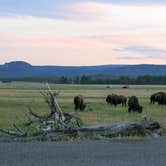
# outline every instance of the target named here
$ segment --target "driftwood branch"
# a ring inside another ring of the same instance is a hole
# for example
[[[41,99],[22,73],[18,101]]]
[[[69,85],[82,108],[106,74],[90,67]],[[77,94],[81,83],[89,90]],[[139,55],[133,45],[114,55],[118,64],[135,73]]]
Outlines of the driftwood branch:
[[[34,116],[34,117],[39,119],[42,120],[46,120],[51,117],[53,116],[53,112],[49,113],[51,114],[43,115],[39,115],[33,111],[32,110],[31,106],[30,105],[28,106],[29,110],[29,114]]]
[[[17,131],[21,134],[25,135],[26,134],[18,125],[14,124],[13,125],[13,126],[16,130]]]
[[[0,132],[11,136],[20,137],[25,136],[22,134],[18,134],[17,132],[11,131],[7,129],[0,129]]]

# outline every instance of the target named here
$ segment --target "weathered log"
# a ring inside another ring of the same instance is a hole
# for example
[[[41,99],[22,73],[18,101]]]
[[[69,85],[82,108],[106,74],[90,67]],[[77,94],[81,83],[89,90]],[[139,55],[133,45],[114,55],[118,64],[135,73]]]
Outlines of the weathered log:
[[[54,140],[63,139],[74,136],[81,136],[79,137],[86,136],[93,136],[98,135],[110,137],[115,137],[121,135],[121,136],[136,135],[141,135],[145,134],[147,130],[150,131],[152,131],[160,128],[160,124],[157,122],[151,122],[144,124],[146,123],[140,122],[142,123],[134,122],[123,122],[125,123],[120,123],[109,125],[101,125],[91,126],[81,127],[73,129],[68,129],[54,130],[43,132],[42,131],[38,132],[28,135],[18,135],[15,133],[11,132],[8,130],[0,130],[0,132],[2,132],[10,135],[11,137],[2,136],[0,137],[0,141],[5,140],[6,137],[8,142],[8,140],[13,141],[19,141],[38,140]]]
[[[53,140],[64,139],[68,137],[77,136],[93,136],[98,135],[110,137],[122,136],[137,135],[143,135],[149,132],[153,132],[153,131],[161,128],[161,125],[157,122],[155,122],[143,121],[139,123],[137,122],[130,122],[118,123],[110,125],[102,125],[88,126],[80,127],[72,129],[67,128],[65,129],[58,130],[42,131],[31,134],[29,134],[21,133],[21,130],[19,134],[15,132],[4,129],[0,129],[0,132],[4,133],[10,136],[7,137],[5,136],[0,136],[0,141],[4,141],[6,138],[6,141],[19,141],[38,140]]]
[[[111,125],[102,125],[92,126],[82,127],[77,129],[77,132],[79,136],[86,136],[99,135],[113,137],[119,135],[126,135],[139,134],[139,135],[144,133],[144,127],[140,124],[136,122],[126,122],[122,123],[119,123]]]

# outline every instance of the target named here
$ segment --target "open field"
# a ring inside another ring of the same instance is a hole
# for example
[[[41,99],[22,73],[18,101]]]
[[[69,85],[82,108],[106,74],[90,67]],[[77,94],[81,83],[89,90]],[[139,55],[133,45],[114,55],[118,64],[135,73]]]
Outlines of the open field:
[[[122,89],[120,85],[113,85],[112,89],[107,89],[105,85],[61,85],[51,84],[51,88],[54,90],[59,90],[60,94],[58,97],[58,101],[62,109],[67,112],[74,112],[73,97],[76,95],[81,94],[85,97],[85,101],[89,104],[88,105],[87,109],[91,108],[94,110],[90,112],[81,112],[79,113],[85,125],[102,124],[114,123],[119,122],[133,120],[140,120],[142,115],[146,115],[151,118],[160,122],[166,123],[166,106],[152,105],[149,104],[149,96],[153,93],[160,91],[166,92],[166,86],[160,86],[156,85],[150,86],[141,85],[143,86],[134,85],[127,89]],[[39,92],[44,88],[44,85],[37,83],[14,83],[0,83],[0,127],[4,127],[6,128],[10,126],[15,122],[17,122],[21,120],[25,120],[25,112],[27,112],[27,106],[29,102],[35,99],[34,110],[38,112],[43,113],[47,112],[47,106],[44,102],[42,97]],[[141,105],[143,105],[144,109],[142,114],[133,113],[129,114],[127,111],[127,107],[123,107],[120,105],[116,107],[107,105],[105,101],[106,96],[111,93],[116,93],[116,94],[129,96],[134,95],[138,96]]]

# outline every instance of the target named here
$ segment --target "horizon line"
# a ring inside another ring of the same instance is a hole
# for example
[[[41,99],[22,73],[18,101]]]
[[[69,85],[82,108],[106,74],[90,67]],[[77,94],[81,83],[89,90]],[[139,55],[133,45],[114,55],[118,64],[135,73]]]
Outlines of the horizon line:
[[[138,63],[133,64],[135,63],[131,64],[119,64],[115,63],[111,64],[104,64],[90,65],[58,65],[54,64],[56,65],[42,64],[43,65],[39,64],[41,65],[37,64],[35,64],[25,61],[21,60],[17,60],[15,61],[10,61],[1,63],[0,65],[4,65],[9,63],[18,62],[23,62],[28,64],[32,66],[52,66],[67,67],[90,67],[103,66],[107,66],[116,65],[114,66],[118,65],[121,66],[125,66],[129,65],[127,66],[138,65],[151,65],[162,66],[166,65],[166,64],[158,64],[144,63],[140,63],[136,64]]]

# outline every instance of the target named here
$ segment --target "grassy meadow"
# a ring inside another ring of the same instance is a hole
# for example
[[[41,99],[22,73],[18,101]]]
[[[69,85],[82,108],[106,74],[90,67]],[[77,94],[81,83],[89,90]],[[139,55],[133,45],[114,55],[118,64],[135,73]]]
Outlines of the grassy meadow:
[[[151,118],[160,122],[165,123],[166,121],[166,106],[152,105],[149,104],[149,96],[153,93],[160,91],[166,92],[166,86],[152,85],[143,85],[139,86],[137,85],[133,85],[128,89],[122,89],[120,85],[113,85],[112,88],[106,88],[106,85],[65,85],[49,84],[53,90],[59,90],[60,94],[57,99],[62,109],[66,112],[74,112],[74,108],[73,101],[74,96],[79,94],[83,95],[87,104],[86,110],[92,109],[93,111],[78,112],[83,121],[85,125],[104,124],[120,122],[132,120],[140,120],[143,115],[146,115]],[[8,128],[10,126],[14,123],[19,122],[26,120],[27,104],[33,100],[36,102],[33,105],[34,110],[40,114],[47,113],[48,108],[43,99],[40,93],[42,90],[47,88],[43,84],[37,83],[33,83],[13,82],[11,83],[0,83],[0,127]],[[143,114],[133,113],[129,114],[127,111],[127,107],[123,107],[119,104],[116,108],[113,106],[107,105],[105,101],[106,96],[111,93],[128,96],[135,95],[139,98],[140,104],[144,107]]]

